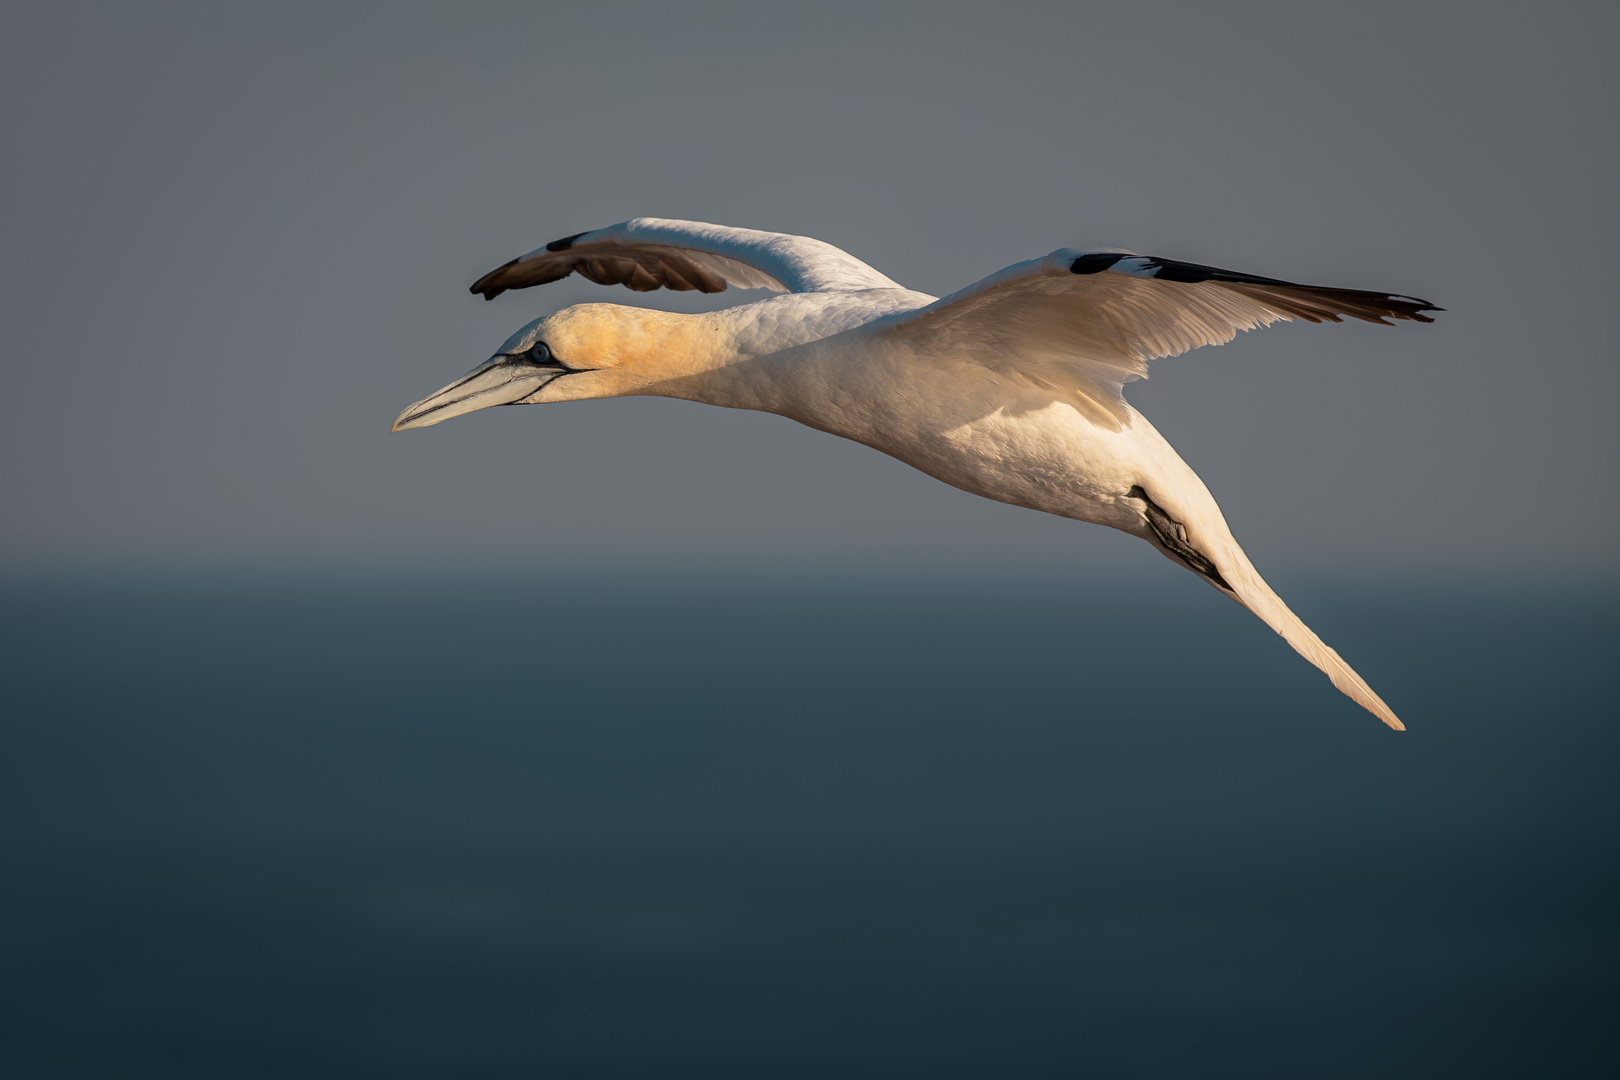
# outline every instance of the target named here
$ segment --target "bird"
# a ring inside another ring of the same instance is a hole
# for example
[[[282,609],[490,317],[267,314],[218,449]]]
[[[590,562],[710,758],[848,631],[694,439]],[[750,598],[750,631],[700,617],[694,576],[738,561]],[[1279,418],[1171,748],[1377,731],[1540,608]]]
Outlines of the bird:
[[[577,304],[527,323],[467,375],[402,410],[391,430],[423,428],[488,407],[652,395],[773,413],[878,450],[959,489],[997,501],[1120,530],[1141,539],[1259,617],[1345,694],[1396,731],[1405,726],[1368,684],[1289,609],[1251,564],[1203,481],[1124,395],[1125,383],[1146,376],[1148,362],[1231,341],[1237,333],[1284,321],[1432,322],[1433,303],[1399,294],[1312,286],[1111,248],[1064,249],[1010,266],[941,299],[908,289],[830,243],[813,238],[679,220],[640,218],[554,240],[485,274],[469,290],[485,299],[575,275],[635,291],[765,289],[777,295],[702,314],[684,314],[606,303]]]

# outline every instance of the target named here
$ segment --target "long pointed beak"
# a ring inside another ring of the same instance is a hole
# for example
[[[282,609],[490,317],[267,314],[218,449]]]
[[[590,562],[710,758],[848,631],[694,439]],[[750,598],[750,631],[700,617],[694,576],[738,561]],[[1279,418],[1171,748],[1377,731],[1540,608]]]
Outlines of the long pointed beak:
[[[558,374],[554,371],[519,358],[501,355],[494,358],[468,375],[404,409],[394,421],[390,432],[427,427],[452,418],[489,407],[514,403],[529,395]]]

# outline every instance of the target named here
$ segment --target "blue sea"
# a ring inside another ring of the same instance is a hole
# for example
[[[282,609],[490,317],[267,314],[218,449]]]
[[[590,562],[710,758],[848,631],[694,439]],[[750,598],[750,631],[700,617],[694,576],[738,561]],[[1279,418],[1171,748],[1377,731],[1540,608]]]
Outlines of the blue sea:
[[[0,584],[0,861],[0,1075],[31,1080],[142,1078],[891,1077],[1548,1077],[1619,1075],[1620,717],[1613,689],[1618,591],[1609,586],[1297,576],[1277,583],[1295,609],[1353,662],[1410,725],[1397,735],[1357,708],[1250,615],[1171,567],[1153,585],[1012,571],[606,573],[538,560],[501,575],[181,572],[14,575]]]

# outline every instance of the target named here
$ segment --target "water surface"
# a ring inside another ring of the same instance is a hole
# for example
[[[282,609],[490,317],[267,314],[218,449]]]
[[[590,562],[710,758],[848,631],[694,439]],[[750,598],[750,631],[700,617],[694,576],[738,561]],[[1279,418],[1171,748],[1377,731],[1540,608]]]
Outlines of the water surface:
[[[1616,1065],[1614,971],[1620,955],[1612,663],[1614,589],[1291,581],[1287,597],[1405,717],[1412,731],[1395,735],[1341,696],[1259,623],[1210,591],[1171,575],[1156,589],[1019,574],[570,576],[564,567],[515,586],[492,579],[189,576],[14,579],[1,586],[0,859],[0,1072],[24,1078],[684,1076],[1501,1076],[1606,1074]]]

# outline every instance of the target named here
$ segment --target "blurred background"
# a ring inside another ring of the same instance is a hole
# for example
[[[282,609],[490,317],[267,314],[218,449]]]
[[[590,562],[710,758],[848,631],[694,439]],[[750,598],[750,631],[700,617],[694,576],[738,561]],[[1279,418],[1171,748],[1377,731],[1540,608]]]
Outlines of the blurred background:
[[[7,347],[0,410],[0,1073],[22,1077],[984,1076],[1609,1075],[1620,928],[1620,803],[1606,774],[1620,739],[1604,665],[1616,649],[1614,356],[1617,14],[1606,4],[933,5],[56,6],[0,13],[0,309]],[[1300,615],[1355,664],[1412,728],[1397,737],[1338,694],[1261,624],[1137,541],[964,495],[870,451],[770,417],[647,398],[485,412],[419,433],[385,434],[398,409],[463,373],[530,318],[593,299],[693,311],[757,295],[632,294],[571,280],[485,304],[465,292],[477,275],[550,239],[645,214],[815,235],[935,295],[1060,246],[1115,246],[1301,281],[1420,295],[1448,309],[1433,326],[1281,326],[1156,365],[1128,394],[1208,482],[1255,562]]]

